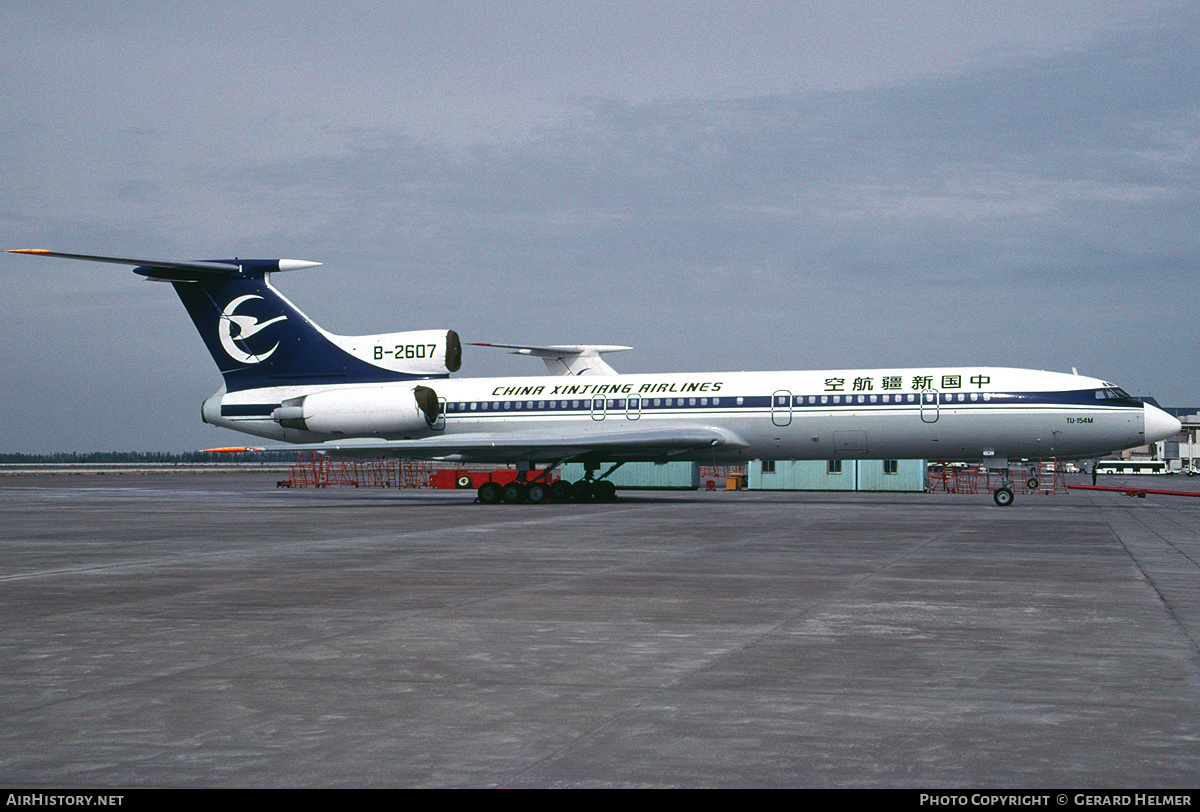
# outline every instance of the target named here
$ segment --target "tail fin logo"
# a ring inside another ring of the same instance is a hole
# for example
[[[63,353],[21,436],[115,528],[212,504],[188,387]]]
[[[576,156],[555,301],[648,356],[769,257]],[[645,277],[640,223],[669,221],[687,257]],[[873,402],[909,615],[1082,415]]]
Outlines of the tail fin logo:
[[[244,364],[258,364],[270,357],[279,346],[278,342],[264,353],[253,353],[244,351],[236,342],[241,342],[245,345],[245,341],[270,325],[287,319],[285,314],[261,323],[253,316],[236,314],[237,308],[248,300],[263,299],[260,295],[249,294],[238,297],[229,302],[222,312],[218,328],[219,338],[223,349],[230,358]]]

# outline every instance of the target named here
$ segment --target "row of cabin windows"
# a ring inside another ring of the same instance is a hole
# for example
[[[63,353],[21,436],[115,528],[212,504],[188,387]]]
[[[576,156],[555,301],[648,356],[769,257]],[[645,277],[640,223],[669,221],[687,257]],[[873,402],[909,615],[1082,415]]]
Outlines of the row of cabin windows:
[[[599,402],[593,403],[592,399],[585,400],[541,401],[458,402],[451,407],[458,412],[474,411],[588,409],[600,408]],[[615,409],[651,407],[698,406],[721,405],[721,398],[643,398],[630,398],[627,405],[626,399],[607,399],[595,398],[596,401],[604,400],[604,409]],[[743,399],[738,397],[739,406]]]
[[[917,403],[921,394],[898,394],[781,396],[777,395],[773,398],[775,406],[787,406],[892,403]],[[452,411],[459,412],[475,411],[587,409],[599,408],[599,403],[593,405],[592,399],[581,400],[462,402],[453,403]],[[722,397],[680,398],[634,398],[625,399],[604,399],[604,409],[645,408],[722,405]],[[990,401],[991,393],[947,393],[940,396],[943,403],[964,402]],[[926,403],[933,403],[939,396],[926,392],[923,396]],[[745,397],[733,398],[737,406],[744,405]]]
[[[886,475],[898,475],[898,460],[883,460],[883,473]],[[842,460],[827,460],[827,474],[842,474]],[[776,460],[762,460],[762,474],[772,474],[776,473]]]
[[[908,394],[877,394],[801,396],[775,396],[775,405],[786,406],[790,402],[796,406],[825,404],[906,403],[916,403],[922,395],[926,403],[938,402],[939,395],[935,393],[910,393]],[[986,402],[991,400],[991,393],[945,393],[940,396],[942,403],[959,402],[977,402],[981,399]]]

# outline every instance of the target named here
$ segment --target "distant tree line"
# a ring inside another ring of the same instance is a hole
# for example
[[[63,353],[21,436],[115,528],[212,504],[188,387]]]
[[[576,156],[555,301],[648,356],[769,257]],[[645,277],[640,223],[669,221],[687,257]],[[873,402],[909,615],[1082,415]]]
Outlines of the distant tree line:
[[[227,453],[184,452],[180,453],[163,452],[109,451],[105,452],[63,452],[47,454],[0,453],[0,464],[101,464],[122,463],[145,464],[224,463],[290,463],[296,460],[296,452],[263,452]]]

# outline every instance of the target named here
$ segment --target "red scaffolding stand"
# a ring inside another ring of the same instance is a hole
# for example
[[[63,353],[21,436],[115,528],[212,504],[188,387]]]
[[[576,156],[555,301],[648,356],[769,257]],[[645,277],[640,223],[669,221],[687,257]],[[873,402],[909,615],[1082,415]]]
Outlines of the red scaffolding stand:
[[[400,460],[400,483],[398,487],[405,488],[429,488],[433,487],[434,464],[429,461]]]
[[[424,461],[402,460],[383,458],[368,460],[342,458],[316,452],[302,452],[290,469],[288,479],[277,482],[277,487],[299,488],[339,486],[343,487],[422,488],[432,487],[433,463]]]
[[[926,480],[926,491],[933,493],[992,493],[1004,485],[1001,472],[978,465],[942,462],[930,465]],[[1048,495],[1054,493],[1068,493],[1065,468],[1057,457],[1048,471],[1040,459],[1031,466],[1013,465],[1009,467],[1011,481],[1008,485],[1014,493],[1040,493]]]
[[[312,452],[301,452],[291,467],[288,478],[277,482],[277,487],[283,488],[324,487],[329,483],[329,456]]]

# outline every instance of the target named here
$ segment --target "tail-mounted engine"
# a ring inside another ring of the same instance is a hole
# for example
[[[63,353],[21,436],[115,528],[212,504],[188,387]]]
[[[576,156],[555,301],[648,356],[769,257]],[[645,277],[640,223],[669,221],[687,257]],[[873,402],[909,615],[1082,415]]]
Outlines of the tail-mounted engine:
[[[272,419],[283,427],[326,435],[408,438],[426,435],[441,427],[442,418],[439,399],[435,391],[428,387],[408,384],[322,391],[286,400],[272,414]]]
[[[370,364],[392,371],[410,374],[436,376],[456,372],[461,368],[462,348],[458,334],[452,330],[425,330],[358,336],[327,336],[345,351]]]

